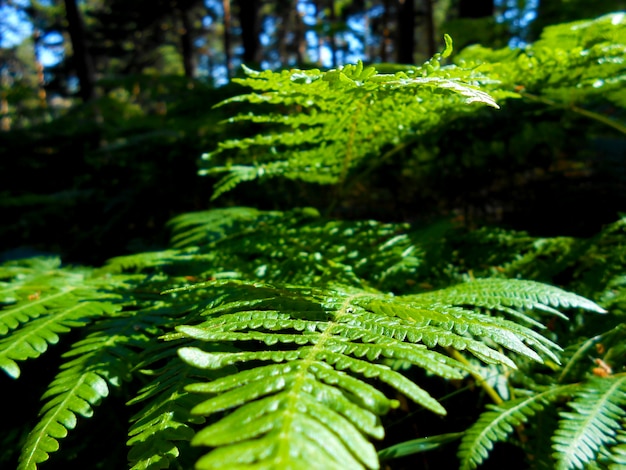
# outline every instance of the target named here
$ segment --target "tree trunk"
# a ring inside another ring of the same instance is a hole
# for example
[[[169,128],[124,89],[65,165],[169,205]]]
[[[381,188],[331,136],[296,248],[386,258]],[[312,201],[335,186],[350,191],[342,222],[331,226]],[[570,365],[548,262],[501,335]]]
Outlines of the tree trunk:
[[[259,25],[258,16],[260,5],[260,0],[238,0],[237,2],[239,9],[239,20],[242,32],[243,54],[243,63],[255,63],[259,61],[259,49],[260,45],[259,36]]]
[[[390,0],[383,0],[382,26],[382,32],[380,52],[380,57],[382,62],[388,62],[388,47],[391,41],[391,36],[389,28],[389,22]]]
[[[492,16],[494,15],[494,0],[459,0],[459,18],[480,18]]]
[[[396,62],[404,64],[412,64],[414,60],[415,26],[415,15],[414,0],[399,0],[397,7],[397,15],[396,56]]]
[[[434,21],[433,2],[435,0],[424,0],[425,31],[426,35],[427,43],[427,56],[432,57],[436,52],[435,27]]]
[[[323,38],[321,32],[321,21],[320,17],[321,11],[319,3],[319,0],[313,0],[315,11],[316,26],[317,26],[315,35],[317,39],[317,62],[318,66],[322,67],[322,60]]]
[[[336,24],[335,5],[335,0],[329,0],[330,18],[330,25],[329,38],[331,53],[331,63],[333,68],[336,68],[338,64],[337,55],[337,47],[335,33]]]
[[[80,96],[83,102],[88,102],[95,98],[95,72],[92,59],[88,51],[86,44],[85,27],[75,0],[64,0],[68,25],[68,32],[72,43],[73,57],[72,57],[80,85]]]
[[[296,60],[298,65],[303,64],[307,56],[306,52],[307,50],[307,46],[305,34],[306,34],[306,29],[304,21],[300,12],[296,10],[293,12],[294,16],[294,41],[297,47],[296,52]]]
[[[11,118],[9,114],[9,106],[7,98],[7,92],[3,90],[0,94],[0,131],[9,131],[11,128]],[[1,77],[2,82],[6,81],[4,73]],[[3,87],[6,84],[2,83]]]
[[[182,56],[185,76],[188,78],[193,78],[195,74],[195,65],[193,53],[192,34],[192,25],[189,17],[189,13],[183,9],[179,9],[179,13],[182,27],[180,36]]]
[[[223,35],[224,42],[225,64],[227,75],[228,80],[230,80],[232,73],[231,43],[231,19],[230,0],[223,0],[223,9],[224,37]]]
[[[282,66],[287,66],[289,61],[288,52],[287,37],[292,7],[293,7],[291,0],[277,1],[276,8],[277,21],[276,30],[276,48],[279,60]]]

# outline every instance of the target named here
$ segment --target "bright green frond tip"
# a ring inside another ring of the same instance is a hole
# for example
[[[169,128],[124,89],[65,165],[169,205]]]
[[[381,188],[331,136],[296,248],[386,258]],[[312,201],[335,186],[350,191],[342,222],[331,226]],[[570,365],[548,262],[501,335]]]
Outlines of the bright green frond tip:
[[[392,74],[378,73],[374,66],[365,66],[361,61],[328,71],[313,70],[255,71],[244,66],[246,77],[235,81],[252,89],[253,93],[227,100],[275,107],[275,111],[239,114],[229,122],[263,124],[263,131],[255,136],[221,142],[216,150],[204,156],[201,174],[222,176],[215,187],[214,198],[245,181],[278,177],[322,184],[344,183],[353,171],[366,164],[374,164],[384,147],[415,139],[452,119],[475,110],[471,102],[499,108],[493,97],[479,89],[482,77],[473,70],[440,64],[441,60],[452,53],[452,39],[445,35],[445,50],[420,67],[408,66]]]

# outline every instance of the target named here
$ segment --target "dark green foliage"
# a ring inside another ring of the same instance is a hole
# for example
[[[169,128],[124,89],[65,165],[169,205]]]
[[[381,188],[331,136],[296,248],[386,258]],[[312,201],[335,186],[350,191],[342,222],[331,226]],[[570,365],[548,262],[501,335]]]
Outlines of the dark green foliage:
[[[175,214],[200,209],[210,197],[210,187],[196,179],[198,156],[225,132],[218,122],[226,116],[210,107],[236,92],[231,87],[216,90],[202,83],[177,77],[128,76],[123,79],[109,79],[99,83],[105,94],[93,104],[65,110],[55,120],[26,129],[18,129],[0,134],[0,239],[4,259],[10,259],[11,255],[3,251],[27,246],[46,252],[61,252],[66,261],[100,264],[112,256],[168,244],[166,234],[159,229]],[[65,227],[62,233],[48,230],[51,222]]]

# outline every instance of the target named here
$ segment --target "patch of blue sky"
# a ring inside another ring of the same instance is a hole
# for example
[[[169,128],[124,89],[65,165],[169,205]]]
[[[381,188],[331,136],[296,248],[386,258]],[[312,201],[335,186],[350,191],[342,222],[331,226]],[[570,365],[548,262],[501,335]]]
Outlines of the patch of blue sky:
[[[0,18],[3,18],[0,28],[0,47],[5,48],[9,48],[14,47],[20,44],[28,37],[32,35],[33,28],[26,13],[18,8],[24,2],[27,6],[28,2],[16,1],[16,6],[5,4],[0,7]]]
[[[512,35],[509,41],[509,47],[518,48],[524,47],[528,44],[524,39],[524,33],[528,27],[537,17],[537,9],[539,5],[539,0],[526,0],[524,3],[517,0],[495,0],[496,12],[495,18],[498,23],[509,23]]]

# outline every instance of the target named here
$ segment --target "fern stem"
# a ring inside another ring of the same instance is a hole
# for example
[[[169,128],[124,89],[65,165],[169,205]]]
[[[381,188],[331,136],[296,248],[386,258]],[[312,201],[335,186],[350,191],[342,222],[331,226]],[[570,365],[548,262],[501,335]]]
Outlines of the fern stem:
[[[536,95],[524,92],[522,92],[521,95],[533,101],[543,103],[556,108],[568,109],[591,119],[595,120],[615,129],[622,134],[626,134],[626,127],[618,122],[603,115],[574,105],[561,104],[552,100]]]
[[[450,348],[446,348],[447,352],[455,359],[462,363],[468,367],[469,372],[476,381],[476,382],[489,396],[496,405],[501,405],[504,401],[497,392],[496,392],[494,388],[489,385],[484,377],[477,372],[471,365],[467,359],[458,351],[454,349]]]

